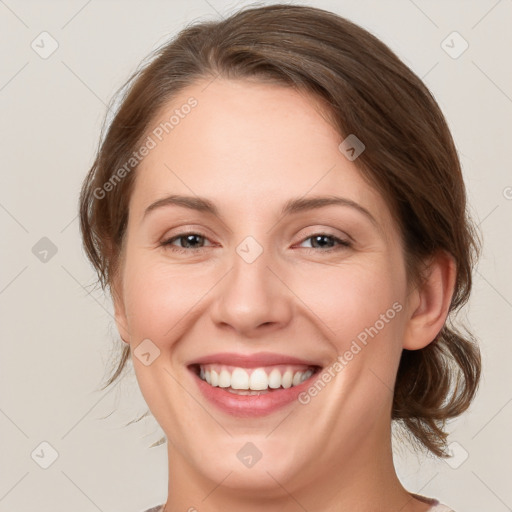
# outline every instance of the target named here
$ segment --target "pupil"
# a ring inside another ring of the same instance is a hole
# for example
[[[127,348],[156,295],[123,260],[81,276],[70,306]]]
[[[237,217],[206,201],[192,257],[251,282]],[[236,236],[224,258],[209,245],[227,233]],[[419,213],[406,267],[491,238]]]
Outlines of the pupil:
[[[322,239],[324,242],[329,239],[329,237],[325,235],[318,235],[313,238],[313,239],[316,243],[320,242],[320,247],[324,247],[325,245],[329,245],[329,243],[325,244],[322,244]]]
[[[184,237],[186,241],[185,245],[188,247],[189,247],[189,243],[191,243],[193,245],[195,239],[201,238],[199,235],[189,234],[191,235],[187,235]]]

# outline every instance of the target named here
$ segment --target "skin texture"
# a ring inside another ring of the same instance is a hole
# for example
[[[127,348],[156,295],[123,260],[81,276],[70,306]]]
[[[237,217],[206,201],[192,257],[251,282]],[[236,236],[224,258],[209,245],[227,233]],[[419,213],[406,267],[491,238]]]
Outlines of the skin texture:
[[[407,283],[401,238],[385,200],[363,180],[356,166],[337,149],[343,139],[322,115],[321,105],[311,97],[282,86],[218,78],[211,83],[203,80],[184,90],[155,119],[152,127],[165,120],[192,96],[199,102],[141,162],[130,203],[128,224],[115,302],[116,322],[122,338],[133,350],[146,338],[160,349],[160,355],[147,367],[133,356],[136,377],[147,404],[168,438],[169,484],[166,512],[196,509],[200,512],[236,510],[251,512],[340,511],[421,512],[430,506],[412,497],[399,482],[392,461],[390,416],[393,386],[402,348],[417,350],[431,342],[444,324],[453,290],[455,268],[447,254],[439,254],[433,261],[429,278],[421,290]],[[225,351],[246,354],[267,351],[299,357],[327,367],[346,351],[360,332],[371,326],[397,301],[403,307],[324,389],[306,405],[294,403],[267,416],[249,419],[234,417],[216,408],[201,395],[186,364],[199,356]],[[374,216],[376,224],[354,208],[336,205],[281,216],[281,208],[288,199],[332,194],[357,202]],[[152,203],[171,194],[206,197],[218,207],[219,216],[172,205],[154,209],[144,217],[144,210]],[[264,251],[252,264],[240,257],[235,248],[251,235]],[[263,457],[249,469],[235,455],[248,440],[258,447]],[[353,243],[348,248],[329,238],[321,247],[311,237],[321,232]],[[175,239],[170,246],[161,243],[188,231],[204,235],[187,246],[187,239]]]

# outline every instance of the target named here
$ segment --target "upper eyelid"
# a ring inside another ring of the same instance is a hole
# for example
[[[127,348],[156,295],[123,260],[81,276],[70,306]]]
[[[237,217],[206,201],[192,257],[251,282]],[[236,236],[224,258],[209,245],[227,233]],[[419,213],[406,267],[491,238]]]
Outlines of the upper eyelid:
[[[305,230],[314,229],[310,234],[305,234],[300,236],[300,242],[315,235],[325,235],[344,240],[345,238],[352,243],[355,243],[355,239],[345,231],[340,229],[332,228],[317,228],[315,229],[310,226],[301,229],[301,231]],[[338,232],[332,232],[336,230]]]
[[[166,235],[162,238],[170,238],[177,236],[188,234],[199,234],[206,237],[212,236],[216,236],[210,229],[201,227],[194,227],[197,225],[191,224],[189,225],[186,224],[175,227],[172,231],[177,230],[181,230],[175,234],[168,236]],[[309,236],[320,233],[323,234],[328,234],[331,236],[340,237],[345,236],[354,241],[350,235],[344,230],[332,227],[317,227]],[[316,226],[321,226],[321,224],[312,224],[301,228],[298,232],[302,231],[312,229]],[[332,231],[337,231],[337,233],[333,233]],[[212,235],[208,235],[207,233],[212,233]]]

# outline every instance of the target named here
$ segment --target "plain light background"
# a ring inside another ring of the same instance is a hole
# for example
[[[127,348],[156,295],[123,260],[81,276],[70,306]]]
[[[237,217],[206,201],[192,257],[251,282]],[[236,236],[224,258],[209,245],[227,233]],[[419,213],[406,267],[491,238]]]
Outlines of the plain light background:
[[[108,101],[149,52],[190,22],[223,17],[249,2],[219,0],[143,1],[38,1],[0,0],[0,130],[1,163],[0,222],[2,233],[0,276],[1,345],[0,364],[0,512],[59,511],[139,512],[167,500],[167,446],[148,447],[164,434],[152,416],[128,426],[124,425],[147,410],[133,375],[106,391],[99,390],[108,372],[111,353],[121,346],[112,318],[109,299],[90,287],[96,278],[82,251],[77,219],[77,199],[80,185],[92,162]],[[473,297],[461,316],[480,339],[485,370],[479,394],[469,412],[449,425],[454,456],[449,462],[413,454],[407,447],[396,449],[396,464],[400,478],[408,490],[440,499],[458,512],[503,512],[512,510],[512,443],[510,439],[512,408],[510,321],[512,314],[512,279],[510,268],[512,209],[512,68],[510,59],[512,0],[450,1],[435,0],[345,1],[304,2],[336,12],[363,26],[389,45],[408,66],[425,81],[445,113],[461,157],[472,212],[484,235],[484,252],[476,270]],[[443,49],[443,40],[458,54],[465,42],[451,33],[457,31],[470,46],[456,59]],[[52,38],[59,44],[55,52],[45,59],[31,47],[51,49]]]

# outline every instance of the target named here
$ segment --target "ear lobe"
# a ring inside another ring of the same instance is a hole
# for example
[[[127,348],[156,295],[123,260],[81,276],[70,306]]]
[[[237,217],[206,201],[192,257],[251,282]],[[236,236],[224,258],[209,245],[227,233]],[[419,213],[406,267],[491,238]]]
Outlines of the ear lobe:
[[[403,344],[403,349],[416,350],[423,348],[433,341],[444,325],[448,314],[454,290],[456,275],[456,265],[452,255],[441,249],[432,259],[428,269],[428,275],[421,286],[411,294],[415,297],[410,297],[414,303],[405,330]]]

